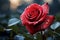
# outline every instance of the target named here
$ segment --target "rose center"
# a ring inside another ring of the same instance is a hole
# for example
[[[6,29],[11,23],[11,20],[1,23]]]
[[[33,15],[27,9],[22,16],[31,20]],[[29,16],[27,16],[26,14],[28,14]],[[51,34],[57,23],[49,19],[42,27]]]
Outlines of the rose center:
[[[32,10],[29,14],[30,18],[32,18],[38,16],[40,12],[39,10],[35,9],[36,10]]]

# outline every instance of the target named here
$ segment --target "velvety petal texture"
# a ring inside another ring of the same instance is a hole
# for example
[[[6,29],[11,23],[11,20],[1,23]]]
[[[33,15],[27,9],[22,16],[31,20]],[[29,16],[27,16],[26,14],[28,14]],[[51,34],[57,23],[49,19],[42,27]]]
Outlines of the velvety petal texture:
[[[30,5],[26,8],[25,9],[21,16],[20,17],[21,20],[23,25],[27,27],[25,28],[31,33],[29,34],[33,34],[32,35],[39,31],[42,31],[48,28],[53,22],[55,18],[54,16],[50,15],[48,15],[49,11],[49,8],[48,3],[46,3],[42,5],[36,4],[38,3],[34,3]]]

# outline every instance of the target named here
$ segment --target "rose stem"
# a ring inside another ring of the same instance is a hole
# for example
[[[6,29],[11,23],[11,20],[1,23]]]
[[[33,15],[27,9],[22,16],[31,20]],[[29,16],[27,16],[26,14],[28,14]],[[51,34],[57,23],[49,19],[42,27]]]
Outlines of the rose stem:
[[[46,35],[45,37],[44,31],[41,31],[41,34],[42,40],[46,40]]]

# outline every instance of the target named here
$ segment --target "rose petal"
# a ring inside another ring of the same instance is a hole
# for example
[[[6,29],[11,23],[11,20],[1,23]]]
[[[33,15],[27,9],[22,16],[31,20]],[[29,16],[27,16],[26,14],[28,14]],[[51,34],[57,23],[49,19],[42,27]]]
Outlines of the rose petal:
[[[48,16],[47,17],[47,18],[43,24],[39,27],[38,26],[37,30],[41,30],[39,29],[43,30],[47,29],[53,22],[55,18],[54,16],[50,15]]]
[[[48,3],[46,3],[42,5],[44,15],[45,13],[48,14],[49,12],[49,8]]]
[[[37,19],[39,20],[35,22],[34,25],[39,24],[37,23],[42,23],[46,18],[47,14],[45,14],[39,19]]]

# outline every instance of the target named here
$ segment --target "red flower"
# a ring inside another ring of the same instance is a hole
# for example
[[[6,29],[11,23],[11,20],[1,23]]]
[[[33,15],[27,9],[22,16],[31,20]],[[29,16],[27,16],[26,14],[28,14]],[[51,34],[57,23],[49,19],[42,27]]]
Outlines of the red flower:
[[[27,30],[31,33],[29,34],[33,34],[39,31],[45,30],[46,29],[51,25],[54,20],[54,16],[50,15],[48,15],[49,11],[49,8],[48,3],[42,4],[44,5],[39,5],[35,3],[30,5],[24,10],[24,11],[20,17],[23,25],[25,25]]]

